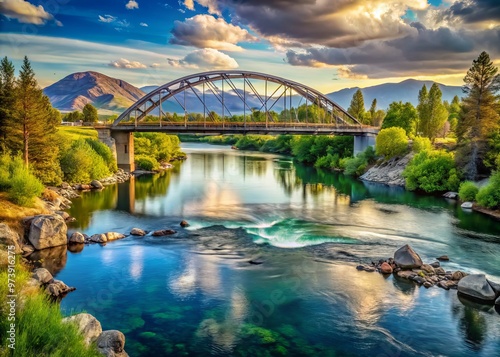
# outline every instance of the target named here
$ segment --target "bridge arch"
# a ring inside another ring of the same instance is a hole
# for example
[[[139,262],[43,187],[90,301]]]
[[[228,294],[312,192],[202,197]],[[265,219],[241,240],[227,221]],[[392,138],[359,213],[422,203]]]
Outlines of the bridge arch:
[[[209,116],[212,115],[205,100],[205,85],[209,86],[209,90],[221,105],[222,113],[232,113],[224,101],[224,85],[228,86],[242,101],[243,111],[251,113],[254,109],[250,107],[246,100],[246,87],[259,102],[261,106],[259,110],[265,112],[266,122],[274,120],[269,113],[283,96],[286,110],[287,92],[289,100],[289,109],[292,109],[292,93],[294,92],[304,98],[307,104],[314,104],[325,110],[328,124],[339,124],[349,126],[361,126],[360,122],[339,105],[318,91],[306,85],[277,76],[251,71],[244,71],[233,70],[229,71],[211,71],[189,75],[169,82],[148,93],[127,109],[113,122],[112,127],[116,127],[120,124],[134,120],[135,125],[156,109],[158,110],[160,124],[163,115],[162,104],[173,97],[187,116],[187,105],[177,99],[176,95],[184,92],[184,98],[187,91],[193,92],[203,107],[204,114],[208,111]],[[265,93],[259,93],[250,80],[259,80],[265,82]],[[240,92],[232,80],[243,80],[244,90]],[[268,81],[279,86],[272,93],[268,93]],[[203,85],[203,99],[194,88]],[[216,86],[219,81],[222,85],[222,89]]]

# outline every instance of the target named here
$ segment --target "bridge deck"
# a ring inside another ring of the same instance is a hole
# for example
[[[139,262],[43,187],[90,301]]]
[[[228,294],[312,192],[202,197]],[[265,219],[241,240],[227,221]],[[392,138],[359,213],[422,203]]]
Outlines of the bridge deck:
[[[95,126],[96,129],[109,129],[113,131],[136,132],[162,132],[174,134],[183,134],[187,133],[198,134],[269,134],[273,135],[277,134],[314,135],[354,135],[358,136],[373,135],[377,135],[380,129],[377,127],[357,125],[341,125],[329,124],[307,123],[258,123],[252,122],[248,123],[228,122],[223,123],[191,122],[184,123],[164,122],[154,122],[152,123],[139,123],[136,125],[133,123],[120,123],[119,125],[99,126]]]

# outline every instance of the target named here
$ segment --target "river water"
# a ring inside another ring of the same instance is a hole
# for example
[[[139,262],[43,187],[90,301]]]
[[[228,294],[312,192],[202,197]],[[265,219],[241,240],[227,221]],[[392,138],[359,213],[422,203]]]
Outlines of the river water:
[[[456,203],[439,197],[419,196],[397,188],[365,183],[344,176],[293,164],[290,158],[266,154],[236,151],[229,148],[199,144],[183,144],[189,158],[161,175],[137,177],[134,181],[107,187],[103,192],[90,192],[75,200],[69,213],[77,219],[70,229],[92,234],[113,231],[127,233],[134,227],[150,230],[174,228],[177,234],[164,237],[130,237],[103,245],[72,247],[67,253],[60,250],[45,254],[44,263],[62,280],[78,289],[62,300],[61,306],[65,314],[82,311],[90,312],[100,320],[104,329],[119,329],[126,335],[126,349],[130,356],[470,356],[500,356],[500,315],[493,307],[477,305],[457,297],[456,290],[446,291],[436,287],[426,289],[391,276],[356,271],[355,265],[393,256],[395,250],[408,242],[428,263],[444,253],[452,259],[442,264],[445,269],[487,273],[489,278],[500,282],[500,223],[481,214],[463,211]],[[187,230],[178,225],[183,218],[192,224]]]

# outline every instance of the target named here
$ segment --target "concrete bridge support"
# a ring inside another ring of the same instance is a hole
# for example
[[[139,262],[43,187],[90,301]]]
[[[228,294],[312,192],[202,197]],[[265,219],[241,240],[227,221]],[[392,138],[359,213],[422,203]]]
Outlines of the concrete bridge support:
[[[364,135],[358,135],[354,136],[354,156],[355,156],[359,153],[363,152],[370,146],[374,147],[375,145],[375,140],[376,136],[371,134],[366,134]]]
[[[116,145],[117,161],[118,168],[120,168],[127,172],[131,172],[135,170],[134,155],[134,137],[132,132],[118,131],[112,131],[111,136],[114,140]]]

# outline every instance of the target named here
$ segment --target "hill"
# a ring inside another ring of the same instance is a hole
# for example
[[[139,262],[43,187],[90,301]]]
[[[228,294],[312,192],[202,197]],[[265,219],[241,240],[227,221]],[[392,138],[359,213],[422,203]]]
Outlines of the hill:
[[[389,83],[363,88],[361,90],[364,96],[366,109],[368,110],[374,98],[377,98],[377,105],[379,109],[387,109],[390,103],[396,101],[409,102],[414,105],[418,105],[418,93],[424,84],[425,84],[429,90],[433,83],[432,81],[424,81],[410,79],[397,83]],[[328,97],[346,109],[349,107],[353,94],[360,88],[358,87],[344,89],[327,94]],[[442,99],[451,102],[455,94],[460,98],[463,94],[461,87],[457,86],[449,86],[438,83],[443,95]]]
[[[128,107],[146,94],[138,88],[122,80],[110,77],[97,72],[87,71],[89,72],[80,72],[71,74],[57,82],[45,88],[44,92],[49,98],[54,107],[62,111],[66,111],[81,110],[88,103],[90,103],[100,110],[120,111]]]

